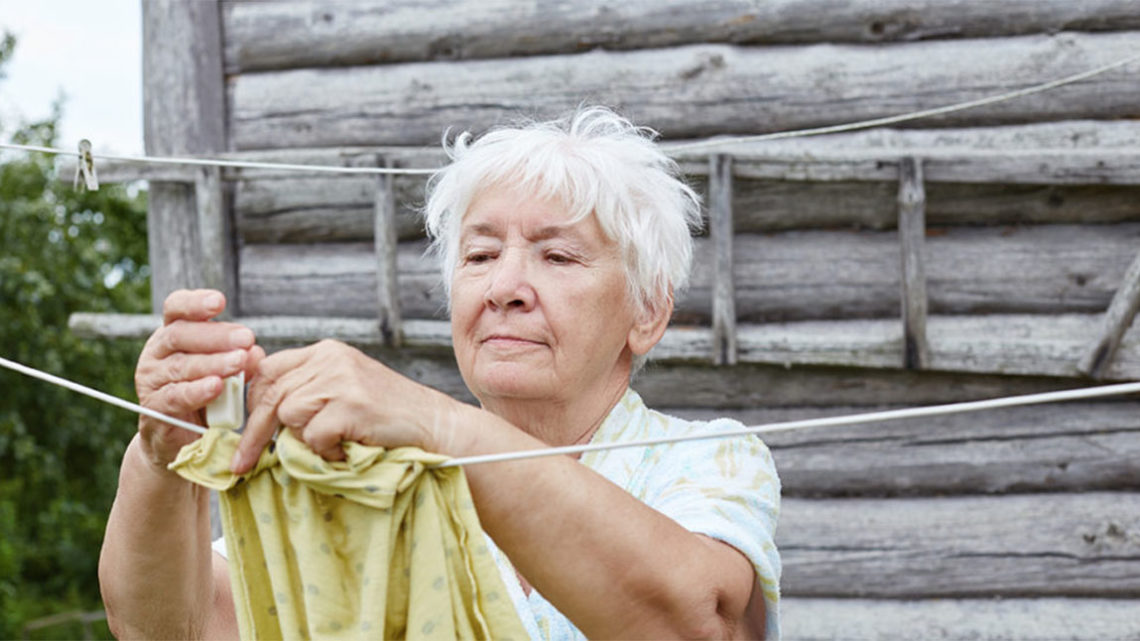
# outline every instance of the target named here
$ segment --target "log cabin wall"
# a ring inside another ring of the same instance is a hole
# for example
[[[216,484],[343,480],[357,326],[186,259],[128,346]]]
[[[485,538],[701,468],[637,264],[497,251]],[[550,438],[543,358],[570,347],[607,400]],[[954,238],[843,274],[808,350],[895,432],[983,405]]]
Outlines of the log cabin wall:
[[[910,123],[900,128],[675,153],[691,181],[707,195],[710,232],[698,239],[693,288],[678,301],[674,326],[636,385],[651,406],[690,417],[733,416],[750,423],[1067,388],[1140,376],[1140,344],[1131,332],[1112,342],[1110,303],[1122,331],[1131,323],[1127,290],[1140,280],[1140,85],[1135,64],[1045,93]],[[583,102],[606,104],[661,132],[665,145],[854,121],[977,99],[1078,73],[1140,52],[1140,8],[1134,0],[1004,0],[611,1],[423,0],[181,3],[144,1],[147,151],[361,166],[436,166],[444,130],[477,132],[518,118],[559,116]],[[785,486],[780,533],[787,638],[1136,638],[1140,631],[1132,600],[1140,591],[1140,402],[1118,399],[768,436]],[[436,267],[423,256],[422,177],[315,176],[268,170],[163,170],[151,174],[151,246],[156,305],[175,286],[223,287],[262,340],[279,347],[330,335],[354,342],[417,379],[469,400],[450,355]],[[145,334],[155,319],[75,316],[76,331],[105,335]],[[1098,340],[1113,345],[1090,362]]]

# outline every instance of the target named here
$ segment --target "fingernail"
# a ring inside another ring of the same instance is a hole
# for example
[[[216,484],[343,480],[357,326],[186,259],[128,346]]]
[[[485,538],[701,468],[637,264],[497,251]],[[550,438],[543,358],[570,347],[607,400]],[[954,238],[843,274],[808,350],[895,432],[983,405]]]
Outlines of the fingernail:
[[[248,348],[254,343],[254,335],[248,328],[241,328],[232,331],[229,336],[231,348]]]
[[[235,351],[237,352],[232,352],[226,355],[224,361],[224,367],[227,369],[234,369],[240,367],[244,361],[245,357],[245,351]]]
[[[220,294],[214,293],[206,296],[203,301],[207,309],[213,310],[220,309],[224,303],[223,298]]]

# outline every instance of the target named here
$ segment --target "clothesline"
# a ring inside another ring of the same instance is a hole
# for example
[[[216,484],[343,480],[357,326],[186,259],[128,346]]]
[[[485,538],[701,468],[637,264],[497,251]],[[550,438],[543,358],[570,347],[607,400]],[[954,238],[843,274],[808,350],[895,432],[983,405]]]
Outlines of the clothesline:
[[[869,119],[841,124],[747,136],[736,136],[713,140],[666,146],[665,151],[670,154],[725,146],[854,131],[884,126],[987,106],[1051,90],[1097,76],[1140,60],[1139,54],[1117,60],[1089,70],[1017,90],[939,107],[914,111],[892,116]],[[184,165],[275,170],[321,173],[388,175],[423,175],[435,173],[437,168],[362,167],[350,167],[185,157],[137,155],[92,154],[90,158],[147,164]],[[82,157],[81,152],[51,147],[0,142],[0,149],[5,149]]]
[[[734,430],[606,443],[594,443],[508,452],[451,459],[435,466],[441,468],[585,453],[585,452],[649,446],[690,441],[735,437],[822,427],[833,427],[972,412],[994,409],[1140,393],[1140,381],[964,402],[763,424]],[[74,382],[1,357],[0,366],[28,375],[134,412],[146,415],[169,424],[201,434],[207,431],[200,426],[181,420]]]

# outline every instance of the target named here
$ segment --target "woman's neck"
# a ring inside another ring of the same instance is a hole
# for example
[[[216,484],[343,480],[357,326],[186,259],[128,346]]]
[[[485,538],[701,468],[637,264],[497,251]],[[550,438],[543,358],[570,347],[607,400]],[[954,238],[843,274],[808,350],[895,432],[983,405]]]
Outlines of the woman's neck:
[[[618,371],[588,392],[569,399],[541,399],[491,398],[482,401],[483,408],[501,417],[522,430],[552,446],[570,445],[588,442],[623,395],[628,387],[629,373]]]

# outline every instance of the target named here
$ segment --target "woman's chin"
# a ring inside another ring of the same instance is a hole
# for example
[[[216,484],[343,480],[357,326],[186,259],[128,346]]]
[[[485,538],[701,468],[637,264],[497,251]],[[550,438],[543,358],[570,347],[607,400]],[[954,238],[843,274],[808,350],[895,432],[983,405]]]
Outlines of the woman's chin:
[[[500,363],[485,371],[479,373],[469,386],[478,398],[483,399],[495,398],[501,399],[534,400],[552,398],[555,394],[555,390],[549,379],[549,371],[540,372],[531,367],[524,366],[520,364],[506,364]]]

